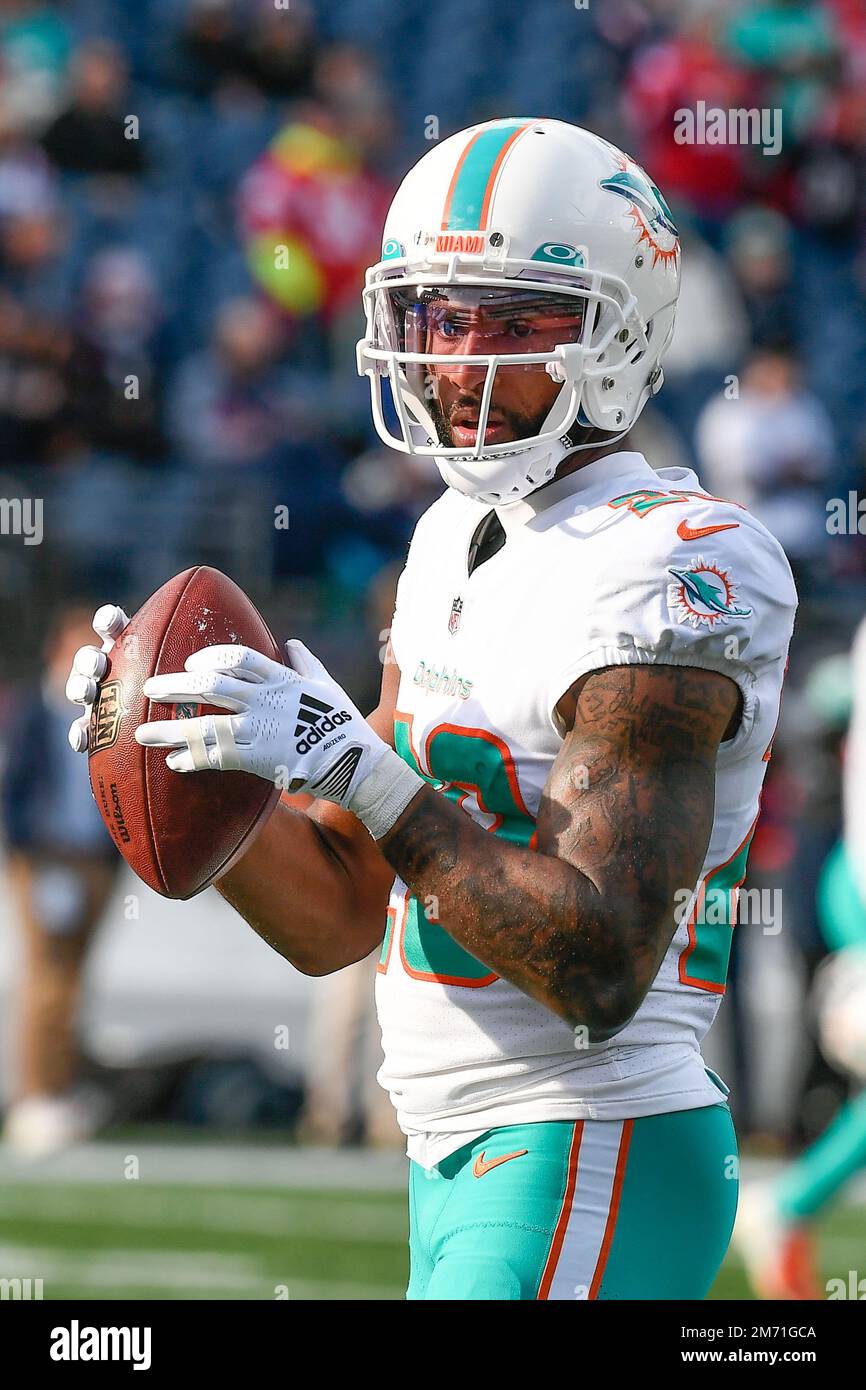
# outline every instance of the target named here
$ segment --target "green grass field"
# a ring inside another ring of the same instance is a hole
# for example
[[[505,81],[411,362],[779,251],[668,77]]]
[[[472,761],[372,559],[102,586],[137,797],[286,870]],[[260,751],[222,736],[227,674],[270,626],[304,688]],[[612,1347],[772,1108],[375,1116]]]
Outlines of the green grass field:
[[[407,1271],[406,1197],[392,1180],[382,1191],[363,1181],[357,1188],[316,1186],[308,1174],[299,1186],[261,1184],[133,1181],[63,1180],[56,1172],[43,1182],[31,1171],[16,1181],[7,1168],[0,1175],[0,1276],[42,1278],[45,1299],[157,1298],[178,1299],[402,1299]],[[823,1225],[821,1249],[825,1278],[864,1268],[866,1251],[866,1205],[838,1206]],[[739,1259],[731,1252],[710,1296],[743,1300],[751,1297]],[[338,1180],[352,1164],[344,1159],[336,1174]]]
[[[275,1299],[279,1287],[291,1299],[375,1299],[403,1297],[406,1268],[406,1219],[404,1198],[395,1193],[243,1189],[235,1187],[111,1186],[52,1186],[38,1189],[29,1184],[0,1190],[0,1261],[5,1272],[44,1278],[44,1298]]]

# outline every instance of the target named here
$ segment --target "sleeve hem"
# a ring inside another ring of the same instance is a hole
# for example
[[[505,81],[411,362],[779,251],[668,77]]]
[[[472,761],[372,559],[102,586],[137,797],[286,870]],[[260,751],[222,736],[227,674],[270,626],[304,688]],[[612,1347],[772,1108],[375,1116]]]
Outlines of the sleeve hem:
[[[696,668],[713,671],[735,681],[743,697],[743,710],[740,724],[734,737],[723,744],[726,751],[740,747],[749,736],[754,726],[758,703],[755,691],[756,677],[748,667],[731,661],[708,659],[704,656],[676,655],[635,646],[610,646],[596,648],[562,669],[549,685],[546,703],[546,711],[549,724],[559,738],[563,739],[563,731],[555,712],[556,705],[573,683],[586,673],[606,667],[628,665],[661,665]]]

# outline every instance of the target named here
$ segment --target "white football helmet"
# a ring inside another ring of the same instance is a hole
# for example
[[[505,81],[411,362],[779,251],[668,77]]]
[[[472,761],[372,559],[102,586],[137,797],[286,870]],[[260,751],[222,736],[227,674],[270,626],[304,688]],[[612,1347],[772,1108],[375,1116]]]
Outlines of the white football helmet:
[[[358,371],[370,378],[374,420],[381,439],[403,452],[433,456],[446,484],[493,507],[517,501],[550,479],[566,453],[599,445],[584,438],[587,428],[609,431],[613,442],[625,434],[662,383],[661,360],[672,338],[680,278],[679,236],[663,196],[645,172],[621,150],[582,128],[557,120],[512,118],[475,125],[434,146],[406,176],[392,203],[384,229],[381,261],[367,270],[363,297],[367,328],[357,348]],[[382,381],[388,379],[399,435],[387,423]]]

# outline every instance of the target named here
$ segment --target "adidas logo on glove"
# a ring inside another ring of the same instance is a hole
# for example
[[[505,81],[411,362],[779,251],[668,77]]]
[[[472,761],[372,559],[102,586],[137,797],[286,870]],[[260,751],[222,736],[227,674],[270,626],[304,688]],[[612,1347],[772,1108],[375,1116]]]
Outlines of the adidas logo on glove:
[[[306,754],[328,734],[344,723],[351,719],[351,714],[346,710],[335,712],[334,707],[308,694],[301,694],[295,737],[301,741],[296,743],[296,752],[300,755]]]

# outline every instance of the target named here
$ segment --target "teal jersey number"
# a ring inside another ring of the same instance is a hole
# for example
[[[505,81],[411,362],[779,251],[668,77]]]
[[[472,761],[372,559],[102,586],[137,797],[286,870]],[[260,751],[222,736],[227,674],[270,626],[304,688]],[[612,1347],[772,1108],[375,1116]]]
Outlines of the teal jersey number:
[[[535,822],[525,805],[518,783],[513,759],[504,740],[488,731],[444,724],[435,729],[427,740],[428,774],[422,770],[412,748],[409,718],[395,713],[395,749],[418,774],[458,806],[470,800],[490,821],[488,830],[516,844],[529,845],[535,832]],[[403,968],[415,979],[467,987],[483,987],[498,977],[453,940],[438,922],[436,899],[421,900],[409,893],[400,918],[390,910],[379,970],[387,969],[396,932]]]

